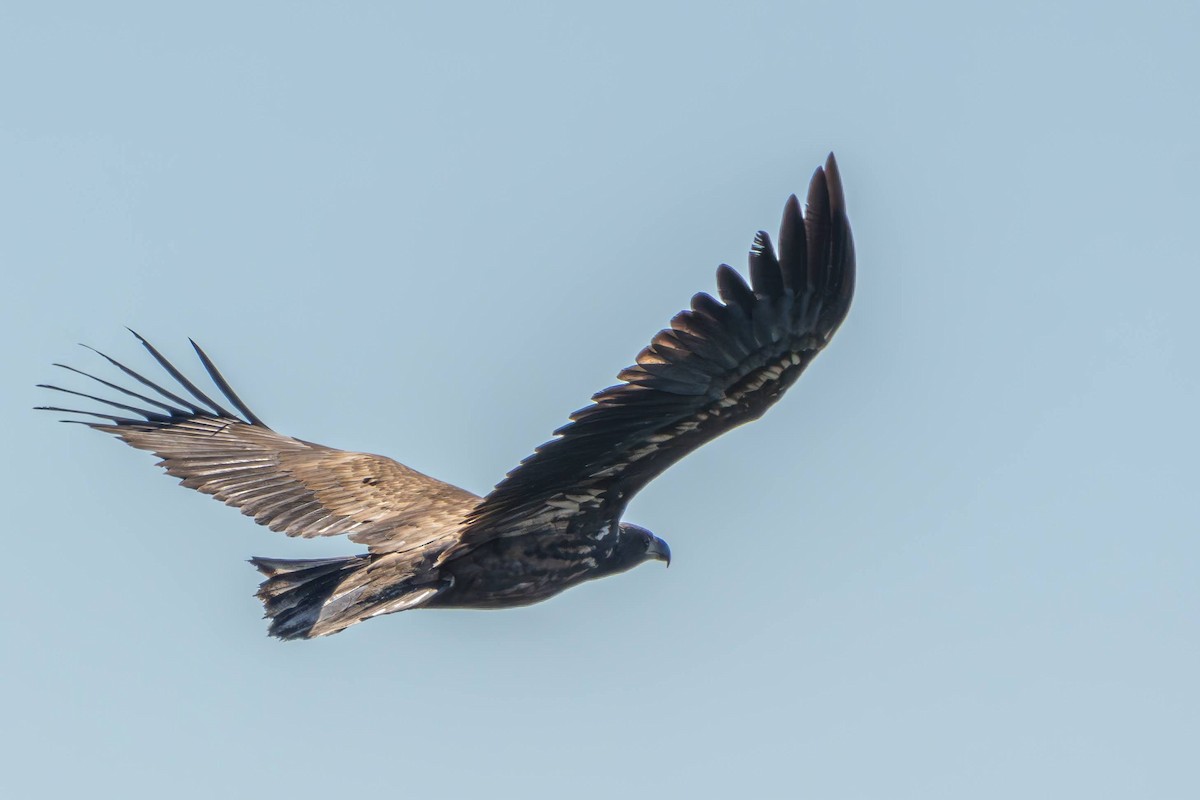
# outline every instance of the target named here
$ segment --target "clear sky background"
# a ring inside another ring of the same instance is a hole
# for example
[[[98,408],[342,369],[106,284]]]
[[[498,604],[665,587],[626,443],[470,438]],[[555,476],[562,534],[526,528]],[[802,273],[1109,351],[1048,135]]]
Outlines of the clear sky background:
[[[6,798],[445,797],[1195,798],[1200,795],[1200,526],[1197,512],[1200,160],[1200,11],[1195,3],[806,3],[610,4],[5,4],[0,12],[0,252],[5,538],[0,600],[0,794]],[[330,445],[382,454],[482,493],[599,389],[728,261],[740,267],[756,228],[776,229],[783,204],[832,148],[841,162],[859,259],[858,298],[837,339],[775,410],[685,459],[635,500],[627,516],[670,541],[676,557],[515,612],[406,612],[314,643],[267,639],[248,555],[307,557],[358,551],[348,541],[289,541],[159,474],[151,456],[29,408],[56,399],[33,384],[67,379],[51,362],[103,368],[77,341],[149,367],[126,324],[193,368],[185,337],[198,338],[252,407],[278,430]]]

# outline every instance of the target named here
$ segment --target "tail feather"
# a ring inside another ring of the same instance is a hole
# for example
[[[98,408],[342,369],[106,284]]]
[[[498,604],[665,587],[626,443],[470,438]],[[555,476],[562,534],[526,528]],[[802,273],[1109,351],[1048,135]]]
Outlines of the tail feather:
[[[302,639],[320,635],[314,631],[326,603],[344,581],[370,562],[368,555],[310,560],[290,560],[255,557],[249,560],[268,579],[260,584],[257,596],[264,604],[266,617],[270,618],[269,634],[282,639]]]
[[[421,605],[444,588],[444,584],[434,575],[417,576],[369,569],[375,559],[370,554],[346,557],[310,560],[293,560],[256,557],[249,560],[267,579],[260,586],[256,596],[264,603],[266,617],[270,619],[269,634],[282,639],[307,639],[336,633],[364,619]]]

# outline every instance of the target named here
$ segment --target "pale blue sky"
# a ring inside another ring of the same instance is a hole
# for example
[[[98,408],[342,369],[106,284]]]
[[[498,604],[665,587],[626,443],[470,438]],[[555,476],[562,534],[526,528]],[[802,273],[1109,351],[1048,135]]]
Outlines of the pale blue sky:
[[[443,797],[1195,798],[1200,795],[1200,545],[1196,495],[1200,267],[1193,235],[1200,215],[1200,12],[1195,4],[789,3],[765,4],[191,4],[5,4],[0,11],[0,261],[3,265],[5,568],[1,591],[0,794],[6,798]],[[481,493],[623,367],[725,260],[740,267],[756,228],[775,229],[784,202],[832,148],[841,162],[859,257],[858,299],[834,343],[776,409],[682,462],[637,498],[628,516],[670,541],[676,560],[591,584],[524,611],[401,613],[319,642],[285,644],[266,638],[248,555],[304,557],[356,551],[346,541],[292,542],[161,476],[148,455],[28,409],[51,399],[32,385],[61,377],[50,362],[99,366],[76,341],[146,365],[125,324],[187,361],[186,336],[199,339],[252,407],[278,430],[335,446],[379,452]]]

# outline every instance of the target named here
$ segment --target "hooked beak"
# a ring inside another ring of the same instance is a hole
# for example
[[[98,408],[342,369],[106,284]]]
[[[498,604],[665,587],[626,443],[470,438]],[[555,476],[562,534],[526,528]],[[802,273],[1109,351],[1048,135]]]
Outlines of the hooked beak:
[[[670,549],[666,542],[657,537],[652,537],[647,553],[647,558],[664,561],[669,568],[671,558]]]

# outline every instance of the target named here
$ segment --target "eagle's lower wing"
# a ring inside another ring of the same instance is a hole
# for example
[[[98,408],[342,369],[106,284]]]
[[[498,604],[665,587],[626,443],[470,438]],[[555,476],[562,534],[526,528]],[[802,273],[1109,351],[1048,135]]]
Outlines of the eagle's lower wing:
[[[165,371],[179,384],[180,394],[171,391],[102,354],[115,367],[159,396],[153,398],[70,367],[61,366],[134,399],[125,404],[55,386],[43,387],[96,400],[130,416],[52,407],[46,409],[87,415],[104,421],[83,423],[116,436],[134,447],[155,453],[168,474],[180,478],[183,485],[211,495],[275,531],[301,537],[329,536],[346,533],[378,552],[405,550],[456,531],[463,517],[480,500],[476,495],[425,475],[383,456],[338,450],[285,436],[270,429],[241,401],[201,349],[192,343],[211,378],[237,412],[228,410],[204,393],[139,336],[141,342]]]
[[[722,303],[704,292],[693,297],[691,310],[680,312],[619,377],[624,382],[600,392],[546,443],[514,469],[474,510],[462,544],[467,547],[498,536],[515,535],[546,526],[559,526],[608,506],[619,510],[649,481],[685,455],[729,429],[760,416],[787,389],[828,342],[849,310],[854,286],[854,253],[839,174],[832,154],[811,180],[804,216],[794,195],[785,206],[777,255],[766,233],[759,231],[750,254],[750,287],[735,270],[723,264],[716,275]]]

